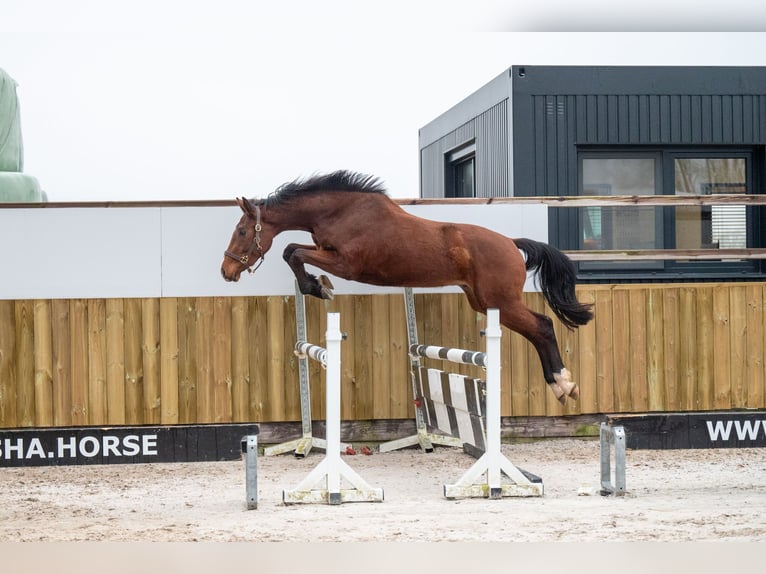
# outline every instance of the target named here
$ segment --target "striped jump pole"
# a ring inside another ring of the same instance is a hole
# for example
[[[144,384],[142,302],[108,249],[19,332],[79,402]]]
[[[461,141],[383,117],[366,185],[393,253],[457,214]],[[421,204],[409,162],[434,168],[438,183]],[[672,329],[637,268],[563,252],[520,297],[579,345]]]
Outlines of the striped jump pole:
[[[294,490],[283,490],[283,503],[288,504],[321,502],[336,505],[345,502],[379,502],[383,500],[383,489],[373,488],[342,460],[340,452],[340,391],[341,357],[340,344],[343,338],[340,328],[340,314],[331,312],[327,317],[326,349],[303,341],[296,342],[296,351],[326,366],[326,454],[324,458]],[[353,488],[341,489],[341,478],[345,479]]]

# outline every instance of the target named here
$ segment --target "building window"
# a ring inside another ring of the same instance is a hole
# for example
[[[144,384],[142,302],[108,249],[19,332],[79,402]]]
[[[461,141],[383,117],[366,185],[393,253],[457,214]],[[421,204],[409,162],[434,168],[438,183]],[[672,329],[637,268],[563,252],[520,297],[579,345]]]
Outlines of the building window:
[[[751,150],[726,151],[722,150],[665,150],[651,151],[586,151],[579,154],[579,194],[596,196],[653,195],[732,195],[749,193],[754,189]],[[613,250],[669,249],[710,250],[758,246],[761,241],[754,222],[758,212],[743,205],[664,207],[647,206],[605,207],[587,207],[579,209],[578,249]],[[579,263],[580,272],[584,279],[617,275],[654,276],[658,274],[696,276],[741,274],[757,270],[757,261],[707,260],[641,260]]]
[[[747,224],[746,207],[741,205],[696,206],[675,207],[676,237],[676,248],[687,249],[747,248]],[[675,195],[734,195],[747,193],[746,174],[746,160],[742,158],[675,158]]]
[[[476,196],[475,189],[475,165],[476,149],[475,142],[470,142],[452,150],[445,155],[445,197],[462,198],[470,198]]]
[[[589,207],[581,209],[580,218],[581,235],[580,240],[580,249],[612,250],[653,249],[662,247],[664,235],[659,209],[654,207]],[[654,154],[640,156],[604,157],[583,157],[581,161],[581,172],[582,176],[581,195],[606,196],[637,195],[652,195],[658,192],[660,175],[658,171],[659,158]],[[582,262],[581,269],[624,268],[627,263]],[[654,268],[659,264],[653,261],[630,263],[630,267]]]

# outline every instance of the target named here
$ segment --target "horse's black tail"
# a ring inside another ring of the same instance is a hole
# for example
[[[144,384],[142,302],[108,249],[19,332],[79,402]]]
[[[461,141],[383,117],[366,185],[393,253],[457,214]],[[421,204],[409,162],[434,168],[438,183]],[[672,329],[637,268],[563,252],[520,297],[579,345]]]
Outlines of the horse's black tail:
[[[584,304],[577,301],[575,292],[576,276],[575,266],[569,258],[559,250],[547,244],[529,239],[514,239],[515,245],[526,254],[526,270],[536,270],[536,283],[540,288],[547,302],[557,317],[570,329],[587,324],[593,317],[590,304]]]

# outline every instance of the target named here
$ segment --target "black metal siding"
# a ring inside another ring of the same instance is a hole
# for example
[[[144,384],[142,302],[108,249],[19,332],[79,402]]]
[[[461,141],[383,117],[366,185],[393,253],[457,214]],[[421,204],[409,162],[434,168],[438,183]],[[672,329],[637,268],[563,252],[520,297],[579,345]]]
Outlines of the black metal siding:
[[[516,195],[573,195],[577,193],[577,168],[576,155],[578,146],[761,145],[766,143],[766,68],[602,68],[514,67],[512,71],[513,83],[513,159]]]
[[[420,150],[421,172],[421,197],[432,198],[444,197],[445,189],[445,157],[450,151],[470,142],[476,142],[476,197],[500,197],[509,195],[508,100],[503,100],[475,118],[457,128],[435,142]]]

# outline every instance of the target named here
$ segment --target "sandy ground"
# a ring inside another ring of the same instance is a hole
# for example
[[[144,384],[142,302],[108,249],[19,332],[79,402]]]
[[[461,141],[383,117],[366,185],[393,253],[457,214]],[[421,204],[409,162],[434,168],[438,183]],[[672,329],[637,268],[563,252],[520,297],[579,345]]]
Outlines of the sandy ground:
[[[627,457],[627,495],[619,498],[580,494],[599,487],[599,443],[591,439],[552,439],[530,443],[502,445],[505,455],[517,465],[544,478],[545,494],[542,498],[489,500],[481,499],[446,500],[442,495],[444,483],[454,483],[474,461],[460,450],[440,447],[428,455],[417,449],[343,457],[371,486],[384,488],[385,500],[381,503],[349,503],[338,506],[319,504],[283,505],[282,490],[294,488],[324,456],[320,450],[301,460],[289,455],[258,458],[259,509],[246,511],[244,461],[230,462],[23,468],[0,468],[0,542],[41,541],[464,541],[766,541],[766,450],[754,449],[655,451],[629,451]]]

